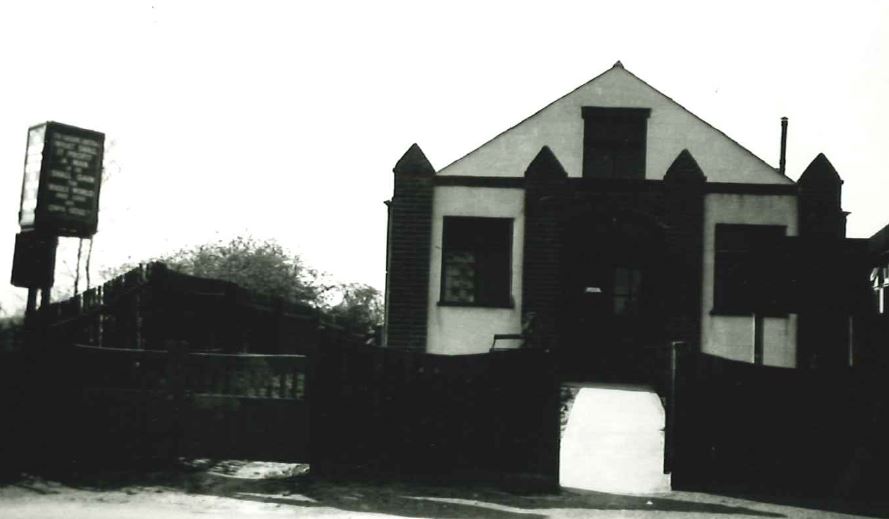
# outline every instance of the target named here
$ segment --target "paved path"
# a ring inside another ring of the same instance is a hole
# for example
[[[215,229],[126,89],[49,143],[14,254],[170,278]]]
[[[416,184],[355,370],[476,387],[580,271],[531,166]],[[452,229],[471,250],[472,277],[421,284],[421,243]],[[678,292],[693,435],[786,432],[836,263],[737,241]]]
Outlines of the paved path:
[[[665,414],[658,395],[647,388],[606,385],[589,385],[581,388],[576,395],[562,439],[560,462],[560,482],[564,486],[597,491],[627,493],[658,493],[670,491],[670,477],[663,473],[664,434]]]

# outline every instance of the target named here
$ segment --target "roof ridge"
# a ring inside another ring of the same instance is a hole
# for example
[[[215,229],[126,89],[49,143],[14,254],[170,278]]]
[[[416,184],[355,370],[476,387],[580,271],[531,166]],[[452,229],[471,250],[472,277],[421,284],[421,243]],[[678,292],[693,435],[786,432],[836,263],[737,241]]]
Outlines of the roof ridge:
[[[702,123],[714,130],[757,160],[780,176],[793,182],[786,174],[782,174],[779,169],[774,167],[740,143],[712,124],[708,122],[669,96],[653,86],[632,72],[624,68],[625,72],[632,76],[650,89],[668,100],[695,118]]]
[[[494,136],[437,171],[440,172],[456,164],[513,129],[517,127],[536,116],[564,98],[569,96],[592,82],[597,80],[612,70],[616,68],[624,69],[623,65],[619,61],[613,66],[557,98],[523,119],[504,130],[498,133]]]

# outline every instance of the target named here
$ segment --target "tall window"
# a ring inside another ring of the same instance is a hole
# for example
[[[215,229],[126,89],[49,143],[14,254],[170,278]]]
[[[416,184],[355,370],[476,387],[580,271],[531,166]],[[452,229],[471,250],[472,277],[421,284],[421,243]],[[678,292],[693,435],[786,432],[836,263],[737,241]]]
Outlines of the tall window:
[[[488,306],[511,306],[511,269],[512,219],[502,218],[459,217],[445,217],[443,222],[441,304]]]
[[[635,268],[617,267],[614,270],[613,305],[613,311],[615,316],[624,316],[633,317],[639,314],[641,278],[641,270]]]
[[[716,224],[715,240],[714,312],[728,314],[781,313],[786,305],[787,267],[779,251],[781,241],[785,235],[785,226]]]
[[[651,109],[626,108],[583,107],[582,112],[585,126],[584,135],[584,153],[583,176],[588,177],[613,178],[636,178],[643,179],[645,175],[645,156],[647,129],[647,121]]]

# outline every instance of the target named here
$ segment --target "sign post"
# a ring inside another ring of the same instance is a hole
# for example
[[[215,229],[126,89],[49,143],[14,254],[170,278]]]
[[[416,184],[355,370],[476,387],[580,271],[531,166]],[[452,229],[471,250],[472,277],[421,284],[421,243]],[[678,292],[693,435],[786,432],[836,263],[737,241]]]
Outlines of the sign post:
[[[48,122],[31,127],[28,131],[19,216],[19,222],[22,232],[17,235],[12,278],[12,285],[29,289],[26,322],[33,320],[38,288],[42,292],[42,306],[49,304],[58,238],[62,236],[84,238],[93,236],[97,229],[104,146],[104,134],[94,131],[54,122]]]

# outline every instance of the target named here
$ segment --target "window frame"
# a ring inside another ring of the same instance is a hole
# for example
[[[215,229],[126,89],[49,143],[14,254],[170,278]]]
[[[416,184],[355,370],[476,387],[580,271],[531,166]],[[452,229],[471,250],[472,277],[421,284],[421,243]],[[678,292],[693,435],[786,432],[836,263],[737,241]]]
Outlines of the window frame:
[[[774,268],[770,268],[767,275],[756,269],[762,267],[763,251],[756,248],[771,240],[779,240],[787,237],[787,226],[778,224],[751,224],[717,223],[714,227],[713,257],[712,300],[711,315],[742,316],[758,315],[780,317],[788,315],[786,298],[790,289],[789,270],[790,266],[779,263],[782,259],[780,255],[772,256]],[[747,285],[742,293],[745,299],[738,301],[728,300],[738,297],[738,294],[733,294],[741,280],[735,279],[732,284],[721,283],[721,273],[726,268],[722,263],[726,255],[734,256],[735,266],[743,271],[738,274],[743,275]],[[739,231],[760,231],[761,235],[744,237],[748,242],[746,249],[732,249],[720,246],[720,229]],[[758,291],[767,286],[774,287],[777,298],[768,303]]]
[[[630,180],[642,180],[646,179],[647,135],[648,121],[651,112],[650,108],[604,107],[593,106],[583,106],[581,110],[584,121],[582,177],[587,178],[600,178]],[[629,154],[625,157],[620,153],[622,144],[614,140],[610,141],[596,140],[596,134],[592,130],[594,124],[604,124],[616,127],[620,124],[634,124],[638,125],[637,131],[627,133],[638,138],[640,142],[633,142],[634,146],[639,146],[638,153],[638,164],[634,164],[634,168],[639,169],[628,170],[622,174],[615,174],[618,170],[614,165],[618,158],[628,158]],[[603,174],[593,167],[594,157],[592,150],[597,148],[604,149],[609,149],[612,165],[608,174]]]
[[[643,269],[636,266],[624,265],[615,265],[612,269],[611,304],[611,316],[623,319],[634,319],[639,317],[642,313],[641,305],[642,295]],[[618,279],[621,273],[624,273],[626,277],[626,284],[620,292],[618,289]],[[622,310],[618,311],[618,299],[624,300],[624,306]]]
[[[515,308],[512,291],[513,275],[514,218],[510,217],[464,216],[443,216],[442,222],[439,295],[438,306],[472,307],[489,308]],[[506,266],[503,283],[503,293],[498,296],[489,299],[479,297],[483,293],[478,282],[479,268],[477,264],[474,270],[474,292],[475,300],[471,302],[448,300],[446,290],[447,256],[451,247],[448,243],[449,239],[448,231],[449,223],[478,223],[483,220],[493,225],[502,224],[506,233],[504,243],[505,251],[505,258],[501,260]]]

